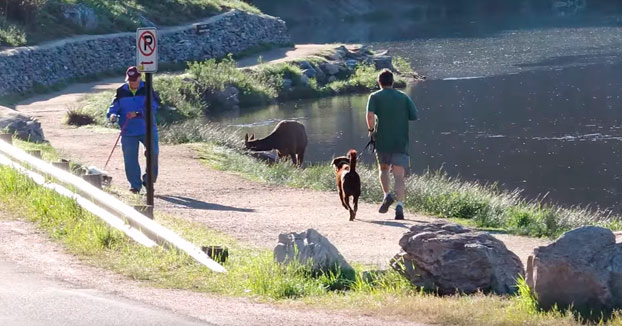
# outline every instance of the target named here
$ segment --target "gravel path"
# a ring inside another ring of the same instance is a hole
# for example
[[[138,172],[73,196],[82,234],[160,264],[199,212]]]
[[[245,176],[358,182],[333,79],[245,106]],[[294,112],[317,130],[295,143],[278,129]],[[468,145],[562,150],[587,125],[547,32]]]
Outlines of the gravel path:
[[[399,251],[398,241],[402,234],[414,223],[431,221],[430,217],[413,214],[406,214],[406,220],[400,222],[392,220],[392,211],[385,215],[378,214],[376,205],[363,203],[359,208],[356,222],[348,222],[348,213],[341,206],[336,193],[311,191],[262,185],[231,174],[210,169],[200,162],[198,155],[189,145],[161,146],[159,180],[156,186],[156,209],[202,223],[209,227],[226,233],[244,242],[271,249],[275,244],[279,233],[315,228],[333,242],[348,260],[385,268],[389,259]],[[61,123],[68,105],[75,104],[87,93],[114,88],[123,82],[123,75],[116,79],[109,79],[88,84],[77,84],[57,93],[33,98],[18,105],[17,110],[36,117],[41,123],[46,137],[64,157],[90,165],[102,167],[118,134],[95,128],[74,128]],[[534,247],[545,244],[546,240],[498,234],[499,238],[525,262]],[[126,189],[128,186],[124,176],[121,151],[118,147],[107,170],[112,174],[114,185]],[[296,56],[294,51],[288,55]]]

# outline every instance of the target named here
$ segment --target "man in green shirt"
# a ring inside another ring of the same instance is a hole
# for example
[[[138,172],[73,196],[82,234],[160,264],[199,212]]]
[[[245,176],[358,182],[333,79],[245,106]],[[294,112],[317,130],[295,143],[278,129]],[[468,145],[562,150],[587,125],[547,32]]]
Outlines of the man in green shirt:
[[[405,198],[405,173],[410,161],[408,153],[409,135],[409,121],[417,120],[417,110],[412,100],[404,93],[393,88],[393,73],[385,68],[379,75],[378,80],[381,90],[372,93],[369,98],[367,108],[367,123],[369,134],[375,138],[376,152],[380,173],[380,181],[384,194],[384,198],[379,213],[386,213],[394,200],[390,192],[390,180],[389,171],[392,171],[395,181],[394,189],[398,201],[395,212],[395,219],[400,220],[404,219],[403,208],[403,202]]]

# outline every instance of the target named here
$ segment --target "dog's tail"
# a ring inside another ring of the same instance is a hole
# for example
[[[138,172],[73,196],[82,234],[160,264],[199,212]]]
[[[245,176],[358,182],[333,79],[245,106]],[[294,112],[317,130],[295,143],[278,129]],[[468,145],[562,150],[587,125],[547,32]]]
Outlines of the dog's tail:
[[[357,151],[353,149],[351,149],[348,153],[348,154],[350,161],[350,170],[351,172],[355,172],[356,167],[357,155]]]

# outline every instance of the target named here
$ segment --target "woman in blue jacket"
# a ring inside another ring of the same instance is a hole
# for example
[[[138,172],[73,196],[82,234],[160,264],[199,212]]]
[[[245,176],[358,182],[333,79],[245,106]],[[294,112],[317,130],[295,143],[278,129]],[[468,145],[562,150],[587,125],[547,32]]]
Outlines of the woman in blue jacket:
[[[126,83],[116,90],[116,95],[108,110],[107,117],[112,123],[118,122],[121,127],[121,142],[124,159],[126,176],[130,184],[130,191],[133,193],[139,193],[143,185],[146,185],[146,174],[142,175],[142,180],[138,156],[140,142],[146,147],[146,88],[141,79],[141,75],[137,68],[133,66],[127,69],[126,74]],[[158,172],[158,135],[155,120],[155,115],[157,108],[157,103],[152,93],[153,104],[152,102],[154,143],[152,147],[153,153],[153,177],[154,183],[157,178]]]

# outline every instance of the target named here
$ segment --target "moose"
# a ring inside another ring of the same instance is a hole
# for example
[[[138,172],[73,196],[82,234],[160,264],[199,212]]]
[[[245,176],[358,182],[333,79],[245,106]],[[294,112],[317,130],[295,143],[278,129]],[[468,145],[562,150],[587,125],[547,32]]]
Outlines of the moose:
[[[255,139],[254,133],[249,137],[248,132],[245,136],[245,146],[248,150],[255,151],[268,151],[276,149],[278,157],[281,159],[291,157],[293,163],[298,166],[302,165],[307,144],[307,135],[304,125],[296,121],[288,120],[284,120],[279,122],[273,131],[269,135],[262,139]]]

